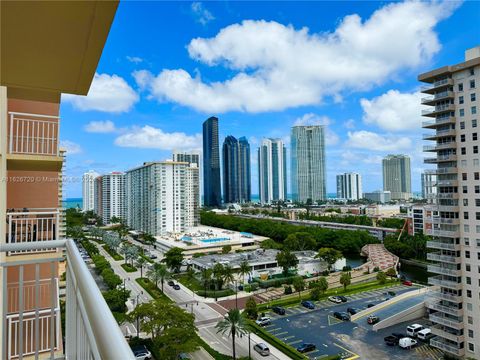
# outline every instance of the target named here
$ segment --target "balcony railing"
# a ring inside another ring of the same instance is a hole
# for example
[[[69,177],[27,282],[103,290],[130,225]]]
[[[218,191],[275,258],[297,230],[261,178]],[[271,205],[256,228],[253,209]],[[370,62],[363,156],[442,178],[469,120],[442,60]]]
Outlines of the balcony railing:
[[[463,309],[458,308],[454,306],[449,306],[443,305],[438,302],[427,302],[427,304],[428,308],[459,317],[463,317]]]
[[[441,249],[446,250],[460,250],[460,245],[457,245],[453,243],[450,243],[438,241],[427,241],[427,245],[426,243],[427,248]]]
[[[454,256],[450,255],[444,255],[436,253],[427,253],[427,260],[443,262],[456,264],[461,262],[461,257]]]
[[[440,274],[439,276],[431,277],[428,278],[428,283],[434,285],[436,285],[452,289],[457,289],[459,290],[462,286],[462,284],[458,282],[448,280],[444,279]]]
[[[452,237],[454,238],[459,236],[459,230],[451,230],[431,229],[426,229],[425,234],[431,236],[448,237]]]
[[[9,124],[8,153],[13,154],[38,155],[59,156],[59,117],[55,116],[36,114],[13,112],[9,112]]]
[[[450,104],[447,104],[443,105],[436,105],[434,109],[422,110],[422,116],[430,116],[434,117],[438,114],[444,112],[450,111],[454,111],[455,107],[454,105]]]
[[[7,212],[7,243],[25,243],[43,241],[50,241],[58,239],[59,225],[59,213],[58,209],[32,209],[29,211]],[[43,251],[48,251],[48,249],[41,249],[34,252]]]
[[[26,296],[24,281],[24,273],[35,267],[35,283],[39,285],[44,278],[40,279],[40,263],[50,262],[51,274],[47,276],[52,284],[56,284],[56,265],[59,258],[57,253],[43,257],[37,262],[33,259],[22,259],[17,261],[1,263],[4,287],[2,293],[7,294],[7,281],[10,271],[18,275],[18,291],[19,305],[16,313],[8,314],[7,309],[9,308],[8,297],[4,295],[1,317],[3,322],[8,325],[6,334],[2,336],[2,344],[0,348],[0,358],[9,360],[29,354],[33,354],[37,357],[62,358],[58,353],[63,351],[65,359],[117,359],[134,360],[134,357],[120,329],[87,267],[83,261],[75,244],[72,240],[54,240],[46,241],[0,244],[0,252],[34,252],[52,248],[57,249],[65,249],[67,265],[66,282],[65,343],[62,347],[60,320],[58,309],[58,293],[54,292],[52,287],[51,304],[48,309],[42,309],[36,305],[34,311],[26,311],[23,300]],[[35,294],[36,301],[38,305],[38,298]]]
[[[464,348],[457,347],[449,344],[436,338],[434,338],[430,340],[430,345],[437,348],[442,350],[453,354],[457,356],[462,356],[466,353]]]
[[[423,121],[422,123],[422,127],[425,128],[434,128],[438,126],[451,123],[454,124],[456,120],[454,116],[448,116],[446,117],[438,118],[434,120]]]
[[[437,313],[431,314],[429,316],[429,320],[435,323],[450,327],[455,329],[459,329],[463,328],[463,321],[460,316],[460,318],[456,319],[452,317],[449,317],[442,315],[438,311]]]
[[[444,300],[456,303],[461,303],[463,299],[461,295],[450,294],[445,292],[443,292],[438,289],[439,290],[436,290],[430,291],[429,295],[437,299]]]
[[[463,342],[465,340],[465,336],[463,335],[458,335],[452,332],[452,333],[447,331],[443,329],[441,325],[435,325],[431,327],[430,327],[432,334],[440,337],[446,339],[459,343]]]
[[[453,276],[461,276],[461,270],[457,269],[453,269],[441,266],[433,265],[428,265],[427,267],[427,271],[433,273],[446,275]]]

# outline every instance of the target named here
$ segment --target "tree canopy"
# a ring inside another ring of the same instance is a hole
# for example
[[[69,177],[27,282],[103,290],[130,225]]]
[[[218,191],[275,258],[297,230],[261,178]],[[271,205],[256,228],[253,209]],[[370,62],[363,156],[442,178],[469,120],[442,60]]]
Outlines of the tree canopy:
[[[284,250],[278,253],[277,252],[276,258],[278,265],[283,268],[283,272],[286,276],[288,273],[290,268],[296,268],[298,264],[298,260],[296,256],[288,250]]]
[[[183,259],[184,261],[183,249],[182,249],[178,247],[173,247],[164,254],[164,258],[162,260],[167,266],[175,272],[179,272],[182,265]]]

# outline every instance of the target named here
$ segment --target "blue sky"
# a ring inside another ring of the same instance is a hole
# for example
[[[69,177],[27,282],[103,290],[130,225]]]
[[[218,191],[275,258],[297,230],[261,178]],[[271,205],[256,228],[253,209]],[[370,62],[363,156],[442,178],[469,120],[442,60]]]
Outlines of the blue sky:
[[[363,176],[364,192],[382,188],[381,157],[390,153],[404,153],[412,156],[412,182],[414,191],[420,190],[420,172],[427,167],[423,163],[421,113],[418,74],[440,66],[462,62],[465,49],[480,45],[480,3],[475,1],[459,2],[331,2],[323,1],[291,2],[124,2],[120,4],[88,96],[63,96],[61,110],[63,143],[68,151],[66,174],[69,178],[65,192],[67,197],[81,197],[81,174],[91,169],[101,173],[132,168],[146,161],[168,159],[172,149],[188,150],[201,148],[201,123],[212,114],[219,117],[221,143],[226,135],[245,136],[250,140],[252,155],[252,193],[258,193],[256,151],[262,137],[282,137],[289,146],[290,127],[294,124],[322,124],[327,126],[327,191],[336,192],[335,175],[347,171],[357,171]]]

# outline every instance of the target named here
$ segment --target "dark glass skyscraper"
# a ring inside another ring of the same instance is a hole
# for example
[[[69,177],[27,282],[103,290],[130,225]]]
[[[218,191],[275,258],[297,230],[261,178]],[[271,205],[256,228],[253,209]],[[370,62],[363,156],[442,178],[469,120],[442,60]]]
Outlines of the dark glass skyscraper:
[[[225,203],[240,203],[250,201],[251,186],[250,173],[250,148],[247,139],[243,137],[237,140],[234,136],[226,136],[222,149],[223,161],[223,198]]]
[[[209,117],[203,124],[203,153],[204,197],[204,206],[216,207],[221,205],[221,194],[220,171],[219,143],[218,134],[218,118],[214,117]]]

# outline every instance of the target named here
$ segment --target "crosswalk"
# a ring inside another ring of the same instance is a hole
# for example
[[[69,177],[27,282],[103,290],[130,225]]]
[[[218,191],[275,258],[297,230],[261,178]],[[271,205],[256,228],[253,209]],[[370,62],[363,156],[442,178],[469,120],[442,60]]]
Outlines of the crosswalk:
[[[425,360],[439,360],[443,359],[443,355],[442,351],[436,348],[432,347],[427,344],[424,344],[424,345],[417,347],[415,350],[417,354],[420,357]]]

